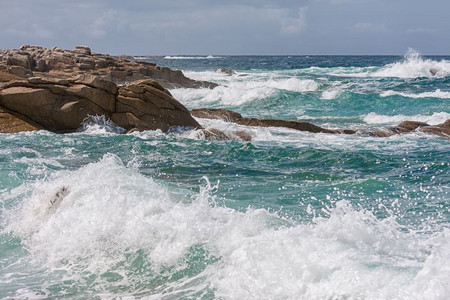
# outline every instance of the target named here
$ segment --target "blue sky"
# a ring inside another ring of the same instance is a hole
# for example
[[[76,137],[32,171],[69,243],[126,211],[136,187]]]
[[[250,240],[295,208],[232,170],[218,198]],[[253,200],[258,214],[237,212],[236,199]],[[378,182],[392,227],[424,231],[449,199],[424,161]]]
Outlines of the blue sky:
[[[233,0],[229,1],[205,0],[130,0],[126,1],[104,0],[0,0],[0,48],[17,48],[24,43],[49,47],[72,48],[77,45],[89,45],[96,52],[116,54],[156,55],[175,54],[222,54],[229,55],[250,54],[273,55],[280,54],[291,55],[314,54],[404,54],[410,46],[423,54],[450,54],[450,17],[450,0],[308,0],[286,1],[263,0]]]

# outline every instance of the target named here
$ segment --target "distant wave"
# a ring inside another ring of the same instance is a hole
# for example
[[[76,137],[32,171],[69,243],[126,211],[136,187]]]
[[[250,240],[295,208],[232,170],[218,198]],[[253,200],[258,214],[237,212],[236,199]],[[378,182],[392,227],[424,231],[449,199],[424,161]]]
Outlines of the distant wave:
[[[380,96],[383,97],[387,97],[397,95],[410,98],[436,98],[449,99],[450,97],[450,92],[446,92],[442,91],[439,89],[435,90],[437,91],[431,92],[424,92],[416,94],[400,92],[393,91],[389,90],[381,93]]]
[[[437,61],[429,59],[423,59],[419,53],[415,50],[410,48],[404,57],[404,60],[402,61],[387,65],[379,70],[374,72],[368,75],[375,77],[396,77],[400,78],[437,77],[444,77],[450,75],[450,62],[446,60]]]
[[[450,76],[450,61],[444,59],[440,61],[429,59],[425,59],[415,50],[410,48],[407,52],[402,60],[397,62],[380,67],[373,66],[365,67],[337,67],[325,68],[313,66],[302,70],[303,72],[313,74],[334,75],[332,76],[354,77],[405,78],[418,78],[422,77],[431,78],[435,77],[440,78]]]
[[[209,55],[207,56],[165,56],[164,59],[180,60],[187,59],[185,60],[203,59],[219,59],[224,57]]]
[[[137,60],[146,60],[150,58],[151,57],[145,56],[134,56],[134,59]]]
[[[406,120],[423,122],[427,123],[431,125],[435,125],[440,124],[444,122],[448,119],[450,119],[450,113],[444,112],[438,112],[431,115],[403,115],[403,114],[391,116],[386,115],[382,115],[375,113],[370,113],[363,117],[363,121],[369,124],[397,124]]]

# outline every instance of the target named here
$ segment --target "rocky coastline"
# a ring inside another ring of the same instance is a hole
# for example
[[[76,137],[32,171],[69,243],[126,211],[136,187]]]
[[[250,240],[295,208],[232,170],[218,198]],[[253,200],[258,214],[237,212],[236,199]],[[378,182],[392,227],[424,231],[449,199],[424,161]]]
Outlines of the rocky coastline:
[[[364,136],[387,137],[395,135],[416,132],[420,132],[433,134],[450,139],[450,119],[441,124],[435,125],[434,126],[423,122],[411,121],[406,121],[402,122],[396,126],[384,128],[383,130],[367,131],[363,130],[343,129],[328,129],[306,122],[295,121],[275,119],[269,119],[247,118],[236,112],[224,109],[204,108],[190,110],[192,115],[199,118],[212,119],[217,119],[246,126],[269,127],[281,127],[293,129],[300,131],[315,133],[342,134],[352,135],[357,134]]]
[[[62,78],[67,79],[79,75],[92,75],[97,76],[104,80],[111,81],[119,85],[145,79],[152,79],[157,81],[165,88],[195,88],[204,87],[215,88],[217,84],[204,81],[198,81],[185,77],[181,71],[159,66],[151,62],[130,60],[129,57],[118,57],[92,52],[90,48],[86,46],[76,46],[73,50],[62,49],[55,47],[50,49],[37,46],[24,45],[17,49],[0,50],[0,71],[14,75],[22,78],[39,77],[49,77],[61,79]]]
[[[89,115],[102,115],[127,131],[160,130],[166,132],[175,127],[198,130],[205,139],[216,140],[235,140],[250,141],[252,136],[242,130],[227,134],[213,128],[203,128],[194,118],[218,119],[247,126],[274,127],[282,127],[314,133],[341,134],[356,134],[382,137],[413,132],[421,132],[433,134],[446,138],[450,138],[450,120],[435,126],[420,122],[406,121],[383,130],[369,131],[346,129],[328,129],[306,122],[272,119],[247,118],[238,113],[229,110],[204,108],[189,111],[171,95],[167,88],[214,88],[218,84],[202,81],[196,81],[185,77],[181,71],[158,66],[153,63],[132,60],[92,52],[90,48],[85,46],[78,46],[71,50],[24,45],[18,49],[0,50],[0,134],[43,129],[58,133],[76,132]]]

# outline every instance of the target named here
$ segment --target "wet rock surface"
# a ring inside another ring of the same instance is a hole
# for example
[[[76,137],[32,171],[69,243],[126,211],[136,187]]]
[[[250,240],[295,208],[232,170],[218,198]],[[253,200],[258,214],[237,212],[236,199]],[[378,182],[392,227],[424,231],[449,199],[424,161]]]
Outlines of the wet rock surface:
[[[383,130],[370,131],[347,129],[328,129],[306,122],[293,121],[274,119],[268,119],[246,118],[234,111],[223,109],[202,108],[190,110],[192,115],[199,118],[212,119],[217,119],[242,125],[248,126],[271,127],[283,127],[307,132],[316,133],[343,134],[356,134],[383,137],[387,137],[398,134],[402,134],[416,132],[420,132],[433,134],[450,139],[450,119],[441,124],[435,125],[430,125],[426,123],[414,121],[405,121],[396,126],[386,128]]]

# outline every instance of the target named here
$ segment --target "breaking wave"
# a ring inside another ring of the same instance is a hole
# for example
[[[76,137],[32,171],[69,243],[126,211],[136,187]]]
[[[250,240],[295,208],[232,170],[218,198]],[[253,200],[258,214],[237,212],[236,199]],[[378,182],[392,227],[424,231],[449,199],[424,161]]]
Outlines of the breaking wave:
[[[207,56],[165,56],[164,59],[181,60],[188,60],[205,59],[220,59],[224,57],[209,55]]]
[[[410,121],[416,121],[423,122],[427,123],[431,125],[435,125],[443,123],[448,119],[450,119],[450,113],[444,112],[438,112],[431,115],[393,115],[395,116],[382,115],[375,113],[370,113],[363,117],[363,121],[369,124],[397,124],[401,122],[409,120]]]
[[[165,298],[201,298],[205,296],[227,299],[363,298],[368,299],[390,298],[405,299],[424,296],[437,299],[439,295],[450,295],[446,281],[450,275],[449,231],[445,230],[431,237],[423,236],[397,224],[394,218],[379,220],[371,212],[355,208],[345,200],[337,202],[335,206],[321,211],[309,225],[278,216],[263,209],[250,209],[240,212],[217,204],[214,194],[217,188],[205,178],[199,192],[190,196],[188,192],[173,189],[124,166],[118,158],[112,155],[106,155],[103,159],[74,171],[60,172],[29,187],[31,192],[6,228],[21,238],[30,255],[31,266],[40,266],[47,276],[63,276],[62,286],[79,288],[80,294],[86,286],[95,294],[106,296]],[[42,290],[50,296],[59,289],[41,282]],[[32,294],[28,289],[21,289],[16,296],[36,298],[39,294]],[[308,208],[308,213],[315,215],[314,209]]]
[[[450,62],[446,60],[437,61],[429,59],[425,59],[415,50],[410,48],[406,54],[403,61],[390,64],[368,75],[375,77],[396,77],[400,78],[435,77],[444,77],[450,75]]]

